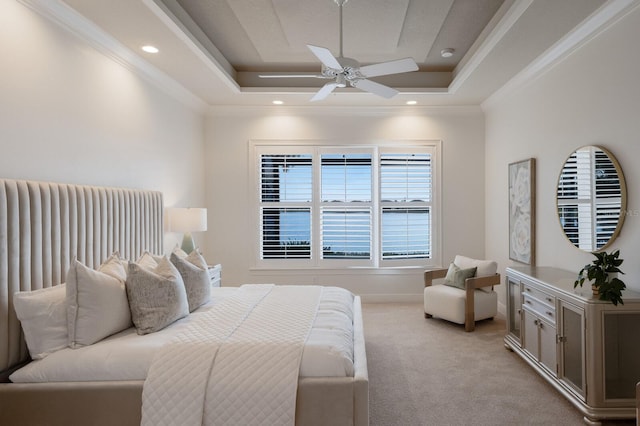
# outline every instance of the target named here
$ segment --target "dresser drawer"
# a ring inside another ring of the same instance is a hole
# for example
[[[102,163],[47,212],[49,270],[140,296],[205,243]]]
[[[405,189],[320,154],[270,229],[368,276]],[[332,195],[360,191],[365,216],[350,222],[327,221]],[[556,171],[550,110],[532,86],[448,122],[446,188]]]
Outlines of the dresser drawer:
[[[556,299],[555,297],[548,294],[542,291],[535,287],[529,285],[525,282],[523,286],[523,290],[524,294],[534,298],[545,304],[555,307]]]
[[[549,305],[534,297],[526,293],[523,296],[524,306],[530,310],[536,313],[542,317],[555,324],[555,305]]]
[[[221,266],[222,265],[218,264],[213,266],[209,266],[208,271],[211,284],[214,287],[220,287],[221,285]]]

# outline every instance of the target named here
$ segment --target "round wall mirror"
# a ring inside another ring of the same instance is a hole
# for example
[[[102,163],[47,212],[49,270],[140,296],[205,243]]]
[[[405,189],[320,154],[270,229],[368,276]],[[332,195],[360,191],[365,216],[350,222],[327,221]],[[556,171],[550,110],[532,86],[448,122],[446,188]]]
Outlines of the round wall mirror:
[[[584,251],[593,252],[603,250],[612,243],[620,231],[624,220],[626,205],[626,190],[624,178],[620,165],[613,155],[605,149],[597,146],[584,146],[573,152],[565,162],[558,180],[556,201],[560,225],[568,240],[576,247]]]

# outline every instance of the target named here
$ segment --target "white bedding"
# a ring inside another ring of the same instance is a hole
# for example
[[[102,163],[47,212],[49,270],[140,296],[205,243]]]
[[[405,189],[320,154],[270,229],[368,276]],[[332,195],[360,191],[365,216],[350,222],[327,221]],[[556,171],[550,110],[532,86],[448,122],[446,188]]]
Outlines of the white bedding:
[[[34,361],[12,374],[9,378],[14,382],[112,381],[117,380],[145,380],[153,355],[161,347],[187,328],[198,316],[233,293],[238,288],[213,288],[211,301],[186,317],[158,332],[140,336],[131,328],[92,345],[76,349],[67,348],[56,352],[41,360]],[[336,377],[353,376],[353,295],[346,290],[335,287],[325,287],[319,306],[317,315],[304,348],[300,369],[300,377]]]
[[[142,397],[142,426],[174,425],[189,426],[245,425],[250,426],[272,425],[287,426],[294,424],[300,361],[306,340],[315,318],[323,290],[321,286],[279,286],[263,284],[242,286],[238,292],[201,317],[201,324],[196,324],[172,343],[168,344],[154,357],[145,382]]]

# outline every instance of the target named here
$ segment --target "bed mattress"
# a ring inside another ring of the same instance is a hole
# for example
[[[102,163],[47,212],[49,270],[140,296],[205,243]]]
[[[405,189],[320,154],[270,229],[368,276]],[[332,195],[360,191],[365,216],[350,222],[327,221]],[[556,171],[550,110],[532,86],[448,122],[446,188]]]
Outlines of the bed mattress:
[[[186,329],[202,313],[213,308],[238,288],[228,288],[214,288],[211,301],[186,317],[158,332],[140,336],[133,327],[92,345],[76,349],[67,348],[56,352],[41,360],[34,361],[13,373],[9,378],[16,383],[111,381],[145,380],[153,357],[160,348]],[[304,348],[300,368],[300,377],[353,377],[354,372],[353,355],[353,295],[346,290],[335,287],[325,287],[320,300],[318,311]]]

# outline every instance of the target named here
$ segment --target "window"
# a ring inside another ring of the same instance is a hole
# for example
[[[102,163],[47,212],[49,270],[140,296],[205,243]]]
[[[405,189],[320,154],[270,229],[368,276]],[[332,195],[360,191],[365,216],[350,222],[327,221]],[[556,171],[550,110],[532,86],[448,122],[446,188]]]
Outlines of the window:
[[[435,263],[434,248],[438,245],[434,226],[437,222],[434,200],[434,168],[436,160],[437,144],[429,143],[405,145],[396,142],[393,146],[303,146],[288,144],[254,143],[253,147],[259,191],[257,206],[258,237],[257,262],[259,266],[283,268],[308,267],[338,268],[342,267],[423,266]]]
[[[414,154],[407,154],[385,153],[380,156],[380,184],[382,215],[382,259],[430,258],[431,250],[431,198],[432,178],[431,153]]]

